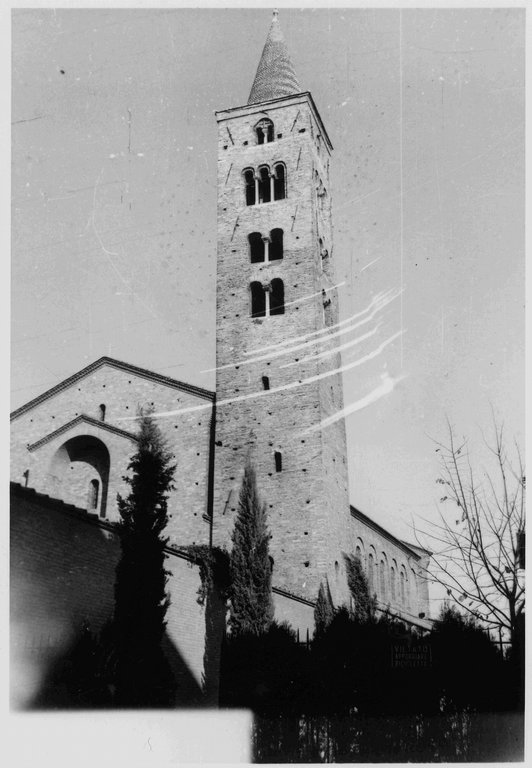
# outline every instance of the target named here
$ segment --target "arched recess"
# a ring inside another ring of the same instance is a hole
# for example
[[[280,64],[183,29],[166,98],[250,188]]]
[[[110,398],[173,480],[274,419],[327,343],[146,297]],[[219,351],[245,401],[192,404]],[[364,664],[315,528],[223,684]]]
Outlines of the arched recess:
[[[52,459],[50,467],[50,473],[57,495],[66,502],[98,513],[100,517],[106,517],[107,496],[109,480],[110,460],[110,454],[105,444],[97,437],[90,435],[80,435],[71,438],[58,448]]]

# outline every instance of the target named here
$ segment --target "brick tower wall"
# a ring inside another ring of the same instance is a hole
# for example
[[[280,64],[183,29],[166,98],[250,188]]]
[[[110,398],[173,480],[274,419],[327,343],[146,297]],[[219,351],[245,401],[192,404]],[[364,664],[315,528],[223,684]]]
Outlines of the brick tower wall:
[[[336,602],[348,599],[342,553],[349,539],[349,511],[347,483],[345,426],[342,418],[328,429],[319,427],[320,421],[343,407],[341,374],[300,384],[340,365],[338,353],[316,360],[303,360],[313,353],[331,349],[337,342],[325,332],[318,336],[322,343],[304,346],[278,356],[285,342],[310,335],[338,322],[337,298],[334,291],[325,295],[332,301],[325,306],[322,291],[333,285],[330,206],[328,187],[328,149],[307,94],[219,114],[217,325],[217,406],[214,512],[214,543],[228,544],[237,507],[238,493],[247,457],[256,468],[258,489],[267,505],[275,585],[312,600],[317,596],[320,580],[327,577]],[[266,164],[272,167],[279,160],[286,165],[287,199],[251,206],[246,205],[242,170]],[[251,318],[250,282],[267,282],[276,277],[284,281],[285,314],[262,318]],[[254,231],[266,235],[276,227],[284,231],[284,258],[268,264],[250,262],[248,235]],[[263,117],[273,120],[275,141],[257,146],[254,126]],[[282,472],[276,472],[274,451],[282,452]],[[270,391],[263,390],[262,377],[269,376]]]

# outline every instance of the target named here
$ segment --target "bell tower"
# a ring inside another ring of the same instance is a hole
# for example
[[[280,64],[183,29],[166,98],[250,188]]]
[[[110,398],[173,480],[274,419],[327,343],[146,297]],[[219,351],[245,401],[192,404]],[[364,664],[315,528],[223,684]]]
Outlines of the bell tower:
[[[275,11],[247,104],[217,112],[218,132],[217,399],[213,544],[229,546],[245,462],[249,459],[256,470],[258,492],[266,504],[273,562],[272,585],[314,601],[321,581],[327,579],[336,604],[348,599],[343,552],[350,551],[348,485],[344,418],[330,419],[344,408],[337,337],[338,305],[334,281],[329,167],[332,145],[310,93],[300,88]]]

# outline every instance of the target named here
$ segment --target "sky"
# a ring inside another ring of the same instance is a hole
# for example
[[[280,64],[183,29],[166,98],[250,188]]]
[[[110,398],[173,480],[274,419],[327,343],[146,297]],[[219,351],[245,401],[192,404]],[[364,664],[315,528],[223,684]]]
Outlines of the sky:
[[[508,439],[524,443],[524,11],[519,9],[281,9],[279,18],[302,89],[311,91],[334,147],[331,170],[335,266],[342,320],[366,308],[377,294],[394,290],[398,295],[380,315],[382,322],[375,337],[357,351],[363,356],[395,333],[398,337],[378,355],[343,375],[351,503],[399,537],[414,540],[413,519],[434,518],[438,500],[438,456],[433,440],[445,440],[447,418],[470,442],[472,457],[482,468],[486,453],[482,440],[492,426],[492,409],[504,423]],[[245,105],[271,20],[270,9],[143,9],[131,10],[15,10],[12,20],[12,410],[105,354],[208,389],[215,388],[216,144],[215,110]]]

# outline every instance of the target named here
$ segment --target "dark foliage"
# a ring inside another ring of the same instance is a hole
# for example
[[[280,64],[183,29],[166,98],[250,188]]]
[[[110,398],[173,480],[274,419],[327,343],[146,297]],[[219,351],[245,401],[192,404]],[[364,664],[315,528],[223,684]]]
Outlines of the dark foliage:
[[[201,583],[198,592],[198,597],[197,601],[200,605],[204,605],[210,592],[216,587],[221,597],[228,596],[231,582],[229,553],[223,548],[206,546],[193,544],[186,547],[184,551],[192,558],[192,562],[199,566],[200,578]]]
[[[115,588],[115,610],[111,633],[109,666],[114,687],[116,705],[133,707],[168,706],[173,702],[174,686],[169,665],[161,649],[161,642],[165,629],[165,617],[170,602],[166,589],[168,574],[164,566],[166,556],[164,551],[168,540],[163,533],[168,521],[167,494],[173,487],[172,483],[175,467],[172,463],[173,456],[167,449],[155,420],[148,414],[140,414],[139,422],[138,448],[128,467],[130,475],[124,478],[131,490],[127,498],[117,497],[121,520],[117,528],[121,545],[121,558],[117,566]]]
[[[273,604],[271,594],[271,564],[269,556],[269,542],[270,536],[267,529],[265,506],[258,497],[254,469],[248,464],[245,469],[239,497],[238,511],[232,536],[233,544],[230,561],[231,583],[231,603],[229,624],[233,635],[244,634],[254,634],[259,635],[267,631],[273,619]]]
[[[446,605],[435,623],[431,637],[433,656],[433,688],[439,692],[441,710],[455,711],[465,707],[480,711],[506,709],[509,703],[507,687],[505,679],[507,671],[502,656],[485,631],[475,621],[472,617],[464,617],[455,607]]]
[[[221,705],[227,707],[245,708],[264,715],[275,716],[281,713],[298,712],[309,694],[308,655],[305,647],[297,642],[295,632],[286,624],[279,624],[274,621],[265,632],[260,634],[252,633],[242,633],[225,638],[222,656],[221,695]]]

